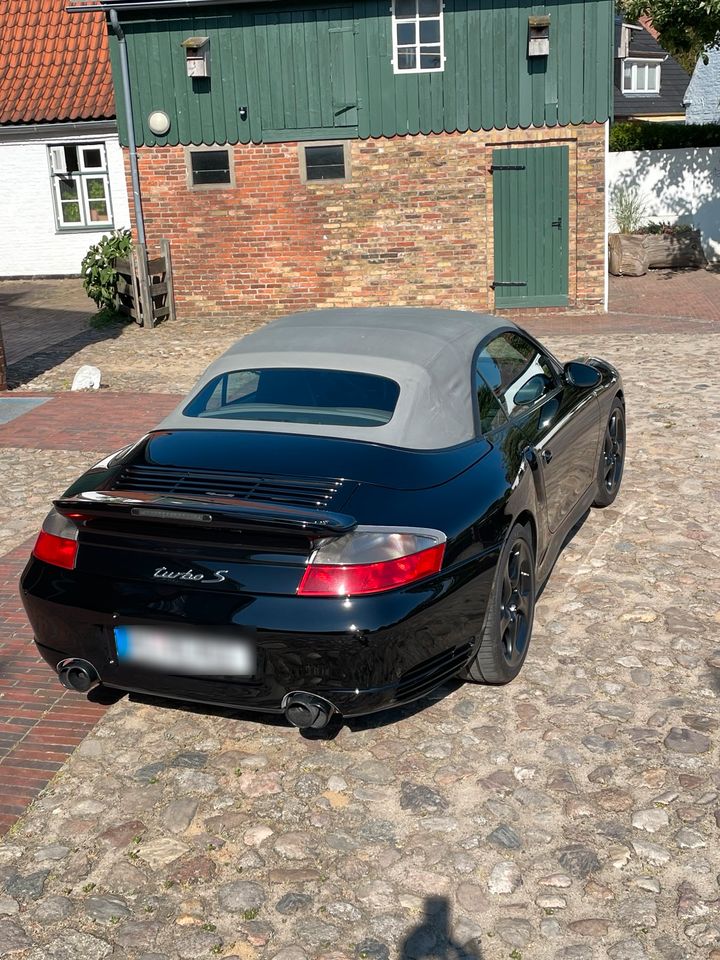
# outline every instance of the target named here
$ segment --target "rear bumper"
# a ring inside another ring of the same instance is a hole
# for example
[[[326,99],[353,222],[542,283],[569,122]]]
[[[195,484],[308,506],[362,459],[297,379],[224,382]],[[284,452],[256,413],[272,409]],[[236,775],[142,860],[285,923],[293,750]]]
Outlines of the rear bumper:
[[[150,695],[279,714],[284,694],[300,689],[329,699],[344,716],[362,715],[419,698],[459,671],[473,653],[474,639],[480,630],[493,574],[494,556],[485,555],[442,575],[408,589],[346,601],[340,598],[250,597],[218,593],[212,597],[174,584],[159,590],[157,585],[137,582],[123,583],[54,568],[32,558],[23,574],[21,593],[41,654],[54,670],[64,658],[79,657],[94,665],[104,685]],[[113,627],[117,624],[189,625],[253,640],[258,651],[258,668],[253,678],[203,677],[161,672],[117,661]]]

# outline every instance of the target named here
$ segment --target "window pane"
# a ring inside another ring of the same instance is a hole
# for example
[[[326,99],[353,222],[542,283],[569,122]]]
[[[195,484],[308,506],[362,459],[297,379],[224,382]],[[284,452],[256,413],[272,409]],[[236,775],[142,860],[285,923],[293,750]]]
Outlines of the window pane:
[[[412,70],[416,69],[416,53],[414,48],[410,49],[398,49],[397,58],[397,70]]]
[[[660,65],[649,65],[647,72],[647,87],[648,91],[659,91],[659,85]]]
[[[647,69],[645,65],[636,65],[635,70],[635,89],[639,92],[644,92],[646,89],[646,71]]]
[[[623,69],[624,79],[623,83],[624,89],[628,91],[632,89],[632,65],[626,61],[623,65]]]
[[[420,43],[430,43],[434,44],[440,42],[440,24],[439,20],[420,21]]]
[[[414,18],[416,15],[416,0],[396,0],[395,5],[395,14],[396,18],[401,19]]]
[[[61,179],[59,188],[61,200],[71,200],[77,198],[78,194],[76,181],[72,179]]]
[[[397,38],[397,45],[408,45],[415,44],[416,40],[416,26],[414,21],[412,22],[405,22],[396,24]]]
[[[519,390],[532,378],[539,376],[546,378],[545,393],[555,386],[555,380],[552,368],[549,362],[530,341],[518,334],[506,333],[497,337],[479,354],[477,368],[492,389],[494,395],[500,399],[506,412],[511,414],[516,406],[515,397]]]
[[[305,152],[306,180],[344,179],[345,173],[344,146],[340,145],[328,145],[308,146],[304,148]]]
[[[77,147],[73,146],[64,146],[66,170],[69,173],[77,172],[79,168],[78,161],[78,154]]]
[[[80,223],[81,220],[79,204],[74,201],[68,201],[61,204],[61,221],[64,223]]]
[[[372,427],[387,423],[393,415],[400,391],[398,383],[384,377],[356,372],[305,368],[265,368],[257,370],[232,372],[220,375],[204,387],[185,407],[184,414],[190,417],[208,417],[224,419],[341,425]],[[242,387],[239,393],[234,388],[237,378],[241,378]]]
[[[89,200],[90,220],[94,222],[107,222],[109,218],[108,213],[107,204],[105,200]]]
[[[194,185],[231,183],[229,156],[229,150],[204,150],[202,151],[192,151],[190,155],[191,161],[192,181]]]
[[[105,190],[105,181],[101,178],[89,178],[85,181],[87,188],[87,194],[89,199],[105,199],[106,195]]]
[[[442,59],[439,51],[439,47],[421,47],[420,54],[420,65],[421,69],[439,69],[442,64]]]
[[[426,16],[439,16],[441,12],[441,0],[419,0],[419,14],[421,17]]]
[[[476,372],[476,389],[480,429],[481,434],[485,434],[507,422],[499,402],[487,383]]]
[[[82,153],[83,165],[86,170],[103,168],[103,158],[101,148],[97,147],[98,148],[83,148]]]

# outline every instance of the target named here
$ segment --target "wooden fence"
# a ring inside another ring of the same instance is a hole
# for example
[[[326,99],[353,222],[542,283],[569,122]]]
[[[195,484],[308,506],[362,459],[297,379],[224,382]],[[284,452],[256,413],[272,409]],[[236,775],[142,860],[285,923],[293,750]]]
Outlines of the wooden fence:
[[[116,307],[118,312],[130,317],[145,328],[152,328],[162,319],[174,320],[175,312],[171,256],[169,242],[164,239],[160,241],[161,256],[148,260],[146,246],[136,243],[129,259],[118,258],[115,262],[115,267],[119,275],[117,288]]]

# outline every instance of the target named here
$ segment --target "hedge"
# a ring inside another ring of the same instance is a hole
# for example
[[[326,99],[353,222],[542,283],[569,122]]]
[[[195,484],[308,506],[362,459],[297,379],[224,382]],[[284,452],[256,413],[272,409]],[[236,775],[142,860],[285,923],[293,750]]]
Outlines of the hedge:
[[[663,149],[710,147],[720,146],[720,124],[696,124],[692,125],[635,121],[626,121],[614,124],[610,129],[609,148],[612,152]]]

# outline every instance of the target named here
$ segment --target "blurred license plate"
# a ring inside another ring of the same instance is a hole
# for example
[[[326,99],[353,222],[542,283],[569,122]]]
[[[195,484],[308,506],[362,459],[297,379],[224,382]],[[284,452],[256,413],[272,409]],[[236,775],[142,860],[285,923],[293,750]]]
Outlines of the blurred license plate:
[[[121,626],[114,629],[115,640],[118,660],[123,663],[131,663],[175,673],[199,675],[225,675],[252,676],[255,670],[255,652],[252,644],[235,636],[215,634],[208,636],[188,630],[174,630],[151,626]]]

